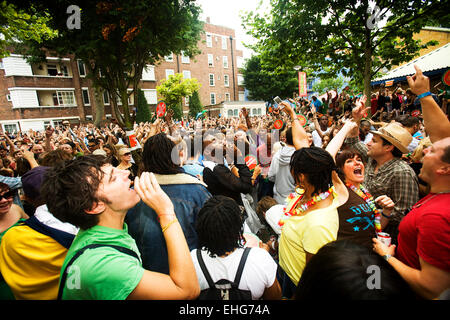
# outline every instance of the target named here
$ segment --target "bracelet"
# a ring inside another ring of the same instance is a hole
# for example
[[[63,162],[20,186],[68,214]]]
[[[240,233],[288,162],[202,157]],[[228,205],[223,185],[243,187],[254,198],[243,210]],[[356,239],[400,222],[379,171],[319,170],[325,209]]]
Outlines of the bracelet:
[[[178,219],[176,218],[174,219],[167,224],[166,226],[162,227],[162,231],[163,233],[174,223],[178,221]]]
[[[391,214],[390,216],[385,215],[383,211],[381,209],[380,212],[381,210],[381,215],[386,218],[389,219],[391,218]]]
[[[417,96],[417,100],[418,98],[419,100],[427,96],[428,96],[432,95],[430,91],[428,91],[426,92],[421,94]]]

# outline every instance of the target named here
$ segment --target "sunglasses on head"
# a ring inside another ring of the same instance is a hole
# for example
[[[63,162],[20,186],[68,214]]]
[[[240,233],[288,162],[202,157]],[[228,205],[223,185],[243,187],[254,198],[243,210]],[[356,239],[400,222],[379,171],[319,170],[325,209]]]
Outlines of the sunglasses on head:
[[[13,190],[11,190],[7,192],[2,195],[0,195],[0,200],[4,198],[4,199],[8,200],[8,199],[13,197],[14,195],[14,194]]]

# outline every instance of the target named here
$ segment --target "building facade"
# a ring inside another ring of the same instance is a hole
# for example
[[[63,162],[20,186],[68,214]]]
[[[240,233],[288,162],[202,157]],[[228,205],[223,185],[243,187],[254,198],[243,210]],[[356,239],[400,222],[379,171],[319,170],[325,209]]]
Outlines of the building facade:
[[[95,92],[91,81],[86,78],[87,71],[83,62],[76,59],[72,56],[58,57],[47,56],[45,63],[29,64],[24,57],[16,54],[11,55],[0,60],[0,125],[2,130],[10,132],[33,130],[42,130],[49,125],[56,126],[64,120],[68,120],[73,123],[80,123],[93,120],[95,116],[96,105],[94,96]],[[155,65],[147,65],[143,72],[140,86],[152,111],[160,99],[157,94],[156,87],[171,74],[182,73],[185,78],[195,78],[202,84],[199,93],[201,102],[205,107],[218,105],[224,102],[244,100],[243,76],[238,72],[242,64],[242,51],[236,50],[235,30],[226,27],[213,25],[207,20],[204,26],[204,31],[198,44],[201,53],[192,58],[182,55],[171,54]],[[114,117],[108,93],[105,91],[102,98],[105,106],[105,119]],[[183,102],[183,112],[187,115],[189,108],[189,99],[185,98]],[[134,106],[133,95],[128,100],[131,110]]]

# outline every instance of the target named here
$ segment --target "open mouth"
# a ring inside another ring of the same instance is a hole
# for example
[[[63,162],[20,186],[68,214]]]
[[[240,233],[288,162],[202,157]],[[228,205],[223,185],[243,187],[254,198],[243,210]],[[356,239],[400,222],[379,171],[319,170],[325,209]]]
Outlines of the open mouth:
[[[356,175],[362,175],[362,169],[361,168],[357,168],[355,169],[354,169],[353,173]]]

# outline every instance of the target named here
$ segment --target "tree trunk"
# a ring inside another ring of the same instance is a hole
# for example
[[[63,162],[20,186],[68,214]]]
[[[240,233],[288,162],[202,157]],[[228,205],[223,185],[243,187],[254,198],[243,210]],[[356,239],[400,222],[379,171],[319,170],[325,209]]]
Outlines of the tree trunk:
[[[95,110],[96,110],[94,124],[97,128],[100,128],[104,119],[104,112],[105,114],[103,99],[103,89],[95,86],[94,90]]]

